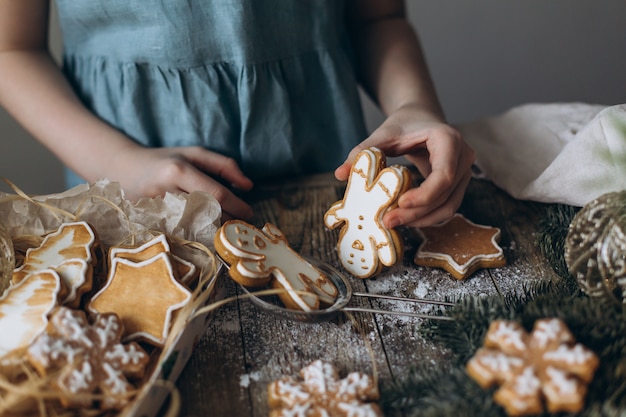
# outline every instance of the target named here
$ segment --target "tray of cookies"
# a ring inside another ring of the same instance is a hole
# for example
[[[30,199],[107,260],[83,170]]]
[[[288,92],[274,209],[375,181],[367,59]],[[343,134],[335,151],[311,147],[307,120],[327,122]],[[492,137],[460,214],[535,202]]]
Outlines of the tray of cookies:
[[[210,195],[199,193],[178,196],[167,194],[163,197],[129,202],[116,182],[102,181],[94,184],[80,186],[60,194],[32,197],[24,195],[15,187],[15,194],[0,193],[3,249],[0,303],[0,334],[12,337],[0,337],[0,415],[90,415],[156,415],[167,397],[175,389],[174,382],[184,367],[212,315],[212,309],[205,307],[220,299],[224,292],[217,275],[221,264],[216,259],[211,245],[221,217],[220,205]]]

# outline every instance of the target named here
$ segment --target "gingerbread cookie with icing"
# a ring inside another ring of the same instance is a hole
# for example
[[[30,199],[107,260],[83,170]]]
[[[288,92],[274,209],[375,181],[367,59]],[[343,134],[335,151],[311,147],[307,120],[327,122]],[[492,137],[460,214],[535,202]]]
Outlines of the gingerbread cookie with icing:
[[[88,306],[89,311],[93,313],[105,313],[112,312],[117,314],[121,320],[125,329],[123,341],[140,339],[157,346],[162,346],[169,335],[172,318],[174,313],[186,305],[191,298],[191,293],[176,280],[170,259],[166,253],[160,253],[152,258],[138,262],[118,257],[114,258],[110,267],[105,286],[93,296]]]
[[[31,273],[27,278],[8,288],[0,299],[0,367],[9,367],[46,327],[48,322],[48,315],[58,304],[58,297],[61,290],[61,281],[57,273],[53,270],[44,270],[37,272]]]
[[[484,347],[479,349],[466,365],[467,372],[480,386],[486,389],[499,385],[494,395],[494,401],[504,407],[509,415],[516,416],[541,414],[546,408],[549,413],[569,412],[574,414],[583,408],[588,385],[591,381],[600,362],[594,352],[576,342],[572,334],[562,320],[554,318],[537,320],[530,335],[519,323],[501,320],[492,322],[485,338]]]
[[[333,204],[324,216],[325,225],[332,230],[341,226],[337,247],[339,259],[344,268],[356,277],[367,278],[375,275],[381,271],[384,266],[392,266],[401,259],[403,251],[402,238],[396,230],[386,228],[383,224],[383,216],[397,205],[398,197],[411,187],[411,175],[407,167],[397,165],[386,167],[385,156],[379,149],[372,147],[359,152],[353,163],[343,199]]]
[[[136,343],[122,344],[120,340],[123,333],[123,325],[115,313],[106,313],[97,315],[93,323],[89,322],[84,312],[61,307],[53,313],[45,333],[41,334],[28,349],[27,358],[40,375],[52,375],[52,385],[60,391],[59,399],[64,407],[81,407],[90,408],[96,406],[101,409],[120,409],[127,404],[137,389],[130,381],[142,378],[149,359],[148,354]],[[102,399],[95,400],[94,395],[99,395]]]
[[[452,218],[438,225],[417,229],[423,240],[414,257],[415,264],[422,266],[443,268],[455,278],[461,280],[468,277],[480,268],[495,268],[505,266],[506,262],[502,248],[498,244],[500,237],[500,229],[476,224],[470,221],[460,214],[455,214]]]
[[[317,360],[300,371],[300,381],[290,377],[286,377],[273,382],[268,386],[268,402],[271,410],[269,417],[311,416],[341,416],[382,417],[382,412],[376,401],[380,398],[376,382],[367,374],[356,372],[350,373],[343,379],[339,379],[337,370],[330,364]]]
[[[303,258],[291,248],[284,234],[272,224],[266,224],[261,230],[241,220],[231,220],[224,223],[217,232],[214,241],[216,252],[230,266],[229,273],[232,279],[244,286],[259,287],[269,283],[273,286],[286,291],[279,293],[280,300],[289,308],[306,311],[318,309],[322,305],[329,305],[333,303],[338,293],[337,289],[325,274]],[[298,292],[306,292],[311,294],[303,294]]]
[[[97,261],[95,251],[98,244],[97,237],[92,227],[86,222],[63,223],[54,233],[46,235],[39,247],[29,249],[26,253],[23,264],[13,272],[12,283],[16,284],[25,279],[30,274],[49,268],[56,270],[63,281],[67,293],[62,295],[62,303],[76,308],[80,304],[82,295],[92,289],[93,275],[93,267]]]

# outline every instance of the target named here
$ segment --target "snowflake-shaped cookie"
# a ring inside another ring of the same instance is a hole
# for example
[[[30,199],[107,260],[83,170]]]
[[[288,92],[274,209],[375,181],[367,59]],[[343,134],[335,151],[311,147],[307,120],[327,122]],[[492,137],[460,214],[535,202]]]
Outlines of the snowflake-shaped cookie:
[[[382,413],[378,405],[373,402],[379,399],[379,394],[377,386],[374,380],[366,374],[356,372],[350,373],[345,379],[339,379],[337,370],[331,365],[320,360],[317,360],[300,371],[301,381],[288,377],[272,382],[268,388],[268,401],[271,409],[270,417],[308,417],[312,416],[329,417],[381,417]]]
[[[575,343],[574,337],[562,320],[554,318],[537,320],[530,335],[516,322],[499,320],[492,323],[485,338],[484,347],[479,349],[467,365],[468,374],[484,388],[501,385],[494,395],[495,402],[503,406],[509,415],[514,416],[541,414],[546,408],[549,413],[564,412],[578,412],[583,408],[588,385],[593,378],[594,373],[599,364],[598,358],[592,351],[580,344]]]
[[[136,389],[127,378],[141,378],[149,359],[147,353],[136,343],[123,344],[119,342],[123,331],[122,323],[114,313],[99,314],[94,323],[89,323],[84,312],[61,307],[51,316],[47,332],[39,336],[29,348],[27,354],[29,362],[43,375],[54,375],[54,383],[62,393],[61,402],[64,406],[73,406],[90,407],[93,402],[92,393],[103,397],[99,402],[101,409],[118,409],[125,405]]]

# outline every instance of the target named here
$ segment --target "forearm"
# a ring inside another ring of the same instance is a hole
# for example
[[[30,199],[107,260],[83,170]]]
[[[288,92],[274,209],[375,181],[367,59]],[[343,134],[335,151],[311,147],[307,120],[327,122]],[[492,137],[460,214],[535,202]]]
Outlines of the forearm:
[[[402,13],[393,14],[354,25],[353,32],[353,42],[357,56],[357,69],[361,83],[378,104],[387,116],[403,106],[412,106],[425,118],[443,121],[444,115],[438,100],[417,35]]]
[[[139,146],[99,119],[87,110],[78,99],[54,62],[46,52],[37,50],[18,50],[0,50],[0,103],[20,124],[69,167],[89,181],[94,181],[107,175],[105,168],[110,167],[116,156],[124,155],[124,149]]]

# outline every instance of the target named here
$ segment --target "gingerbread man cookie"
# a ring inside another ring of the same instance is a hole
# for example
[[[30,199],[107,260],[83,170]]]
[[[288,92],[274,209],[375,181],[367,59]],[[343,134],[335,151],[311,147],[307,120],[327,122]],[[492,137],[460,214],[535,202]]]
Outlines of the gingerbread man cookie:
[[[340,261],[345,269],[355,276],[361,278],[370,277],[380,272],[384,266],[392,266],[401,258],[403,250],[402,239],[398,232],[383,225],[383,216],[391,209],[397,206],[398,197],[411,186],[411,175],[406,167],[397,165],[386,167],[385,156],[379,149],[372,147],[359,152],[352,167],[343,199],[334,203],[324,216],[325,225],[332,230],[341,226],[337,248]]]
[[[452,218],[438,225],[417,229],[423,240],[415,254],[414,261],[416,265],[442,268],[449,272],[453,277],[459,280],[465,279],[480,268],[495,268],[507,265],[502,248],[498,244],[500,237],[500,229],[492,227],[475,224],[460,214],[455,214]]]
[[[140,379],[149,361],[149,355],[136,343],[123,344],[119,341],[123,331],[123,326],[117,315],[110,313],[98,315],[93,324],[89,323],[84,312],[61,307],[52,316],[46,332],[39,336],[28,349],[27,359],[41,375],[54,375],[53,383],[61,392],[60,400],[65,407],[91,407],[95,401],[91,394],[100,394],[103,398],[97,401],[100,409],[119,409],[128,403],[135,390],[129,379]]]
[[[288,377],[272,382],[268,388],[268,402],[271,409],[270,417],[310,416],[365,417],[382,417],[382,411],[375,402],[380,398],[377,386],[374,380],[366,374],[356,372],[350,373],[345,379],[339,379],[337,370],[330,364],[317,360],[300,371],[301,381]]]
[[[304,259],[292,249],[283,233],[273,225],[267,223],[262,230],[240,220],[232,220],[224,223],[219,229],[214,242],[216,251],[223,260],[230,265],[229,274],[232,279],[245,286],[259,287],[270,283],[275,287],[287,290],[278,294],[282,301],[288,308],[306,311],[318,309],[321,305],[329,305],[333,303],[338,293],[337,289],[327,276],[309,262]],[[293,291],[307,292],[312,295],[298,293]]]
[[[496,385],[501,386],[494,394],[494,401],[503,406],[509,415],[514,416],[541,414],[545,407],[549,413],[568,412],[579,412],[583,407],[588,385],[591,381],[600,362],[595,353],[580,344],[576,344],[573,336],[562,320],[554,318],[537,320],[532,331],[529,335],[520,324],[510,321],[499,320],[492,323],[485,338],[484,347],[479,349],[466,365],[469,375],[480,385],[486,389]]]

